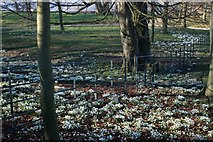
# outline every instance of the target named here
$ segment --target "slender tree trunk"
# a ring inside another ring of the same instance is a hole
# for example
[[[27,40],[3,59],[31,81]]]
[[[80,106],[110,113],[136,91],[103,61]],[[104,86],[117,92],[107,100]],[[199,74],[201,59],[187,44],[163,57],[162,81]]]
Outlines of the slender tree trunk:
[[[162,22],[163,20],[163,28],[162,26],[163,30],[163,33],[166,33],[164,34],[168,33],[168,6],[169,2],[164,2],[164,7],[165,5],[164,9],[163,16]]]
[[[41,106],[43,119],[44,127],[44,134],[45,140],[51,141],[55,140],[59,140],[59,136],[57,119],[55,109],[56,109],[55,105],[54,96],[54,81],[52,71],[51,61],[50,52],[50,11],[49,2],[42,2],[42,0],[38,0],[37,3],[37,35],[38,55],[38,63],[40,75],[41,95]]]
[[[178,15],[178,19],[181,24],[182,21],[182,17],[183,7],[183,3],[181,3],[180,8],[179,14]]]
[[[30,0],[26,1],[28,2],[25,2],[26,6],[26,10],[28,15],[28,18],[32,18],[31,4]]]
[[[17,12],[19,12],[19,6],[17,2],[15,2],[16,13]]]
[[[118,13],[119,21],[120,28],[121,40],[123,51],[123,56],[125,60],[123,62],[123,67],[121,68],[126,69],[124,68],[125,66],[127,71],[131,71],[133,68],[134,60],[133,58],[135,53],[134,49],[136,49],[135,47],[137,42],[135,36],[135,29],[133,24],[132,17],[128,4],[125,2],[117,2]]]
[[[103,2],[105,3],[100,2],[96,2],[96,13],[99,14],[105,15],[108,11],[109,9],[109,2]]]
[[[63,22],[63,18],[61,5],[59,1],[60,0],[58,0],[57,4],[59,13],[59,19],[61,32],[64,33],[65,32]]]
[[[183,4],[183,17],[181,19],[181,23],[182,27],[186,28],[187,26],[186,22],[187,10],[188,4],[189,3],[185,2]]]
[[[207,85],[205,93],[206,96],[210,98],[211,101],[213,101],[212,96],[213,98],[213,2],[211,2],[211,10],[210,25],[210,62],[209,71]]]
[[[155,17],[154,5],[151,5],[151,12],[152,20],[151,18],[152,24],[151,32],[152,30],[151,35],[151,41],[154,42],[154,38],[155,26],[155,20],[154,15]]]

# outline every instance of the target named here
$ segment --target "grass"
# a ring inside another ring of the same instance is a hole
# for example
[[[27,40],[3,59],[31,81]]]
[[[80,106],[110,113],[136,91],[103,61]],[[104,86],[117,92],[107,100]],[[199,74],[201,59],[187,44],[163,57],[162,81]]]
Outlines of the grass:
[[[72,54],[72,50],[79,54],[83,51],[87,51],[91,53],[104,52],[122,52],[122,49],[120,37],[119,26],[115,26],[111,24],[108,24],[104,26],[99,26],[90,24],[86,25],[82,24],[77,25],[79,26],[71,25],[65,25],[65,33],[61,34],[60,30],[59,25],[51,25],[51,49],[52,53],[57,54]],[[36,49],[36,23],[22,18],[12,13],[8,12],[2,12],[2,41],[3,45],[2,48],[6,50],[17,50],[15,51],[23,50],[26,54],[35,55]],[[171,31],[179,32],[186,33],[184,32],[197,34],[202,33],[208,33],[208,31],[187,29],[169,28],[169,34],[162,34],[161,29],[156,27],[155,32],[155,41],[177,41],[178,39],[172,35]],[[69,23],[76,23],[84,21],[93,21],[104,17],[99,15],[93,14],[87,14],[81,13],[76,15],[64,15],[64,22]],[[51,13],[51,22],[57,23],[58,19],[58,13]],[[117,21],[111,16],[110,16],[106,19],[111,22]],[[26,13],[20,13],[26,16]],[[35,15],[32,16],[35,17]]]

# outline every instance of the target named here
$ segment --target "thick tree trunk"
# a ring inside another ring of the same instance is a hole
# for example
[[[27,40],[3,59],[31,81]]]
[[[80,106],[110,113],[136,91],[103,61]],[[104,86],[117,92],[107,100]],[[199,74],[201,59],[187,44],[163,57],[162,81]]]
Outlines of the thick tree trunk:
[[[186,22],[187,10],[188,4],[189,3],[185,2],[183,4],[183,17],[181,17],[181,23],[182,27],[186,28],[187,26]]]
[[[211,58],[210,63],[208,78],[207,85],[206,89],[205,94],[207,97],[211,98],[211,101],[213,101],[212,96],[213,98],[213,1],[211,4],[211,10],[210,25],[210,60]]]
[[[164,6],[163,19],[162,17],[163,24],[162,26],[163,30],[162,28],[163,32],[164,33],[166,33],[164,34],[168,33],[168,6],[169,2],[164,2],[164,4],[165,8]]]
[[[139,52],[139,56],[145,56],[150,55],[150,41],[148,25],[148,21],[146,16],[147,14],[147,4],[144,2],[138,2],[137,1],[136,6],[140,13],[137,26],[137,30],[138,44]]]
[[[121,68],[126,69],[124,68],[125,66],[127,71],[131,71],[133,68],[134,60],[133,58],[135,53],[134,49],[136,49],[135,47],[137,42],[135,36],[135,29],[133,24],[131,12],[127,3],[125,2],[117,2],[118,13],[119,21],[120,28],[121,40],[123,51],[123,58],[124,56],[123,67]]]
[[[63,18],[61,5],[59,1],[57,3],[59,14],[59,20],[60,24],[59,22],[61,31],[63,34],[65,32],[63,22]]]
[[[54,91],[54,81],[52,71],[50,53],[50,13],[49,2],[42,2],[42,0],[37,1],[37,35],[38,55],[38,63],[40,75],[41,95],[41,106],[43,119],[44,129],[44,134],[45,140],[51,141],[55,140],[59,140],[59,136],[57,119],[55,110]]]
[[[151,41],[154,42],[154,38],[155,26],[155,20],[154,15],[155,17],[154,5],[151,5],[151,13],[152,19],[151,20],[152,24],[151,22],[152,26],[151,31]]]

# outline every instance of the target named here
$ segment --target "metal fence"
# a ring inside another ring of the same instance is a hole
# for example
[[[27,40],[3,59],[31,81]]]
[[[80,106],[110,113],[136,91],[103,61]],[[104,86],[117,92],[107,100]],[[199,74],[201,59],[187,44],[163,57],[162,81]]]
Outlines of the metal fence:
[[[191,71],[194,64],[201,64],[209,61],[208,51],[206,48],[202,49],[203,44],[199,43],[200,44],[181,44],[177,42],[161,48],[161,50],[156,50],[152,52],[154,54],[147,56],[142,56],[134,57],[136,64],[136,69],[131,72],[127,72],[126,68],[122,71],[120,70],[124,60],[124,66],[127,59],[121,57],[117,57],[106,59],[106,57],[102,58],[100,57],[96,59],[92,58],[88,61],[84,60],[65,64],[61,63],[53,65],[53,71],[55,74],[55,82],[58,86],[63,85],[57,89],[56,88],[55,97],[60,96],[56,100],[56,104],[67,103],[76,103],[67,98],[65,94],[73,93],[73,98],[78,98],[78,91],[87,88],[93,90],[90,94],[94,100],[99,99],[99,94],[103,94],[104,91],[99,88],[104,87],[112,89],[116,88],[120,88],[120,93],[128,93],[128,88],[133,86],[136,90],[139,84],[144,86],[156,84],[155,74],[184,73]],[[1,87],[2,93],[2,100],[4,100],[1,106],[4,110],[2,114],[3,126],[3,134],[8,135],[36,125],[42,126],[41,113],[40,106],[33,105],[33,107],[21,106],[22,108],[17,104],[25,102],[26,105],[29,102],[39,102],[39,74],[38,74],[36,61],[29,60],[21,61],[17,61],[14,59],[4,62],[2,81],[7,83]],[[17,119],[21,116],[34,115],[36,114],[39,119],[35,120],[31,120],[24,123],[21,122],[17,123]],[[140,60],[142,59],[146,62],[139,64],[138,60]],[[3,124],[6,122],[15,122],[9,125]],[[139,66],[144,66],[143,70],[138,70]],[[61,101],[60,97],[67,99],[66,101]],[[64,112],[58,112],[59,115]],[[42,127],[38,127],[40,130]]]

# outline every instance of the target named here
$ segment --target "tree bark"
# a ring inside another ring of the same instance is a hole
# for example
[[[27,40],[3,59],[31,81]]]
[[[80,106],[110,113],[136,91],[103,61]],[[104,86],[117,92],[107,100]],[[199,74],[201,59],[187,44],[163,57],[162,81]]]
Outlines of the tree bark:
[[[207,85],[205,93],[206,96],[210,98],[211,101],[213,101],[212,96],[213,98],[213,2],[211,2],[211,10],[210,25],[210,62],[209,71]]]
[[[44,129],[44,139],[48,141],[59,140],[59,136],[57,118],[55,110],[56,110],[54,98],[54,81],[52,71],[51,61],[50,52],[50,11],[49,2],[42,2],[42,0],[38,0],[40,1],[37,1],[37,47],[38,45],[37,54],[38,64],[40,76],[41,94],[41,107],[43,119]]]
[[[19,6],[17,2],[13,2],[15,3],[16,12],[19,12]]]
[[[149,32],[147,16],[147,6],[146,2],[136,2],[136,7],[139,13],[138,13],[139,15],[137,16],[138,18],[136,26],[137,35],[138,43],[138,55],[143,57],[141,57],[139,58],[138,63],[140,64],[140,68],[137,69],[142,70],[143,70],[147,61],[148,63],[150,58],[149,55],[151,54],[150,47],[150,43]],[[137,13],[136,11],[135,13]]]
[[[151,32],[152,30],[151,35],[151,41],[154,42],[154,38],[155,26],[155,20],[154,15],[155,17],[154,5],[151,5],[151,12],[152,20],[151,18],[152,25]]]
[[[123,67],[121,68],[125,69],[125,66],[127,72],[132,70],[133,69],[134,59],[133,59],[135,52],[136,47],[135,47],[137,42],[136,40],[135,33],[135,29],[133,24],[131,12],[127,3],[125,2],[117,2],[118,13],[119,21],[120,30],[121,40],[123,51],[123,59],[124,57],[123,63]]]
[[[162,28],[164,34],[168,33],[168,6],[169,2],[164,2],[164,6],[165,6],[163,10],[164,10],[163,15],[162,22],[163,20],[163,27],[162,25],[163,30]]]
[[[104,14],[108,13],[109,7],[109,2],[103,2],[105,3],[100,2],[96,2],[96,12],[97,14],[106,15]]]
[[[57,4],[59,13],[59,19],[61,32],[64,33],[65,32],[63,22],[63,18],[61,5],[59,1],[60,0],[58,0]]]
[[[207,21],[207,10],[208,4],[206,3],[204,4],[203,13],[203,18],[202,16],[203,20],[203,21]]]
[[[185,2],[183,4],[183,17],[181,17],[181,23],[182,27],[186,28],[187,26],[186,22],[187,10],[188,4],[189,3]]]

